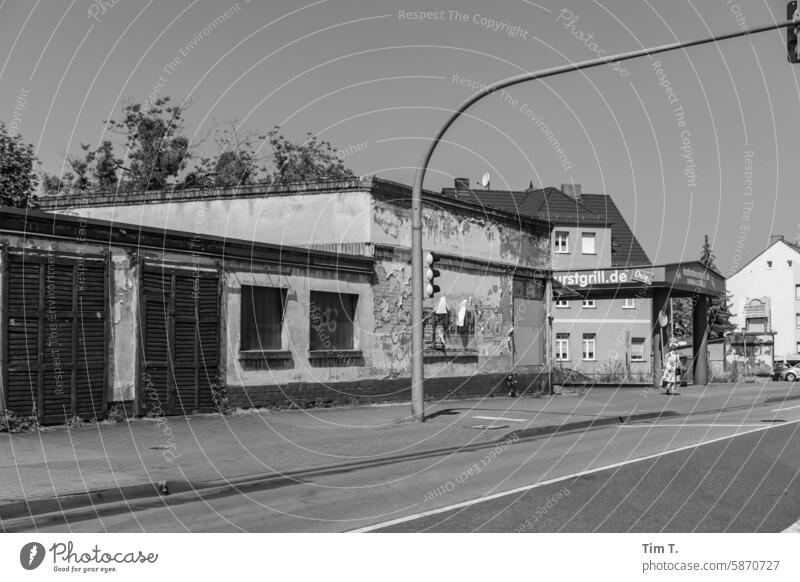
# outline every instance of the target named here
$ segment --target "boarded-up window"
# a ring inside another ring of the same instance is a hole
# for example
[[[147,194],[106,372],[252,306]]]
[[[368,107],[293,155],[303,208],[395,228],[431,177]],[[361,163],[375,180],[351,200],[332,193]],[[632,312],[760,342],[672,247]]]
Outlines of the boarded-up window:
[[[241,342],[240,347],[241,351],[252,350],[280,350],[282,346],[281,338],[284,307],[286,293],[285,289],[256,286],[242,286],[241,299]]]
[[[355,315],[358,295],[353,294],[311,291],[310,320],[310,351],[341,350],[353,350],[355,346]]]

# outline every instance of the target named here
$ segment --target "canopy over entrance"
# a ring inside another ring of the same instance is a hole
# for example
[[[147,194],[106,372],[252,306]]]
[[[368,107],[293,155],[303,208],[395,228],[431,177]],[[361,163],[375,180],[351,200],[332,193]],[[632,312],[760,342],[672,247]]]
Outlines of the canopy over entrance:
[[[667,289],[670,297],[689,297],[698,294],[708,296],[720,296],[725,294],[725,278],[715,270],[708,268],[698,261],[653,266],[648,266],[586,270],[572,270],[554,271],[554,293],[558,296],[616,296],[621,298],[630,297],[652,297],[654,289]]]

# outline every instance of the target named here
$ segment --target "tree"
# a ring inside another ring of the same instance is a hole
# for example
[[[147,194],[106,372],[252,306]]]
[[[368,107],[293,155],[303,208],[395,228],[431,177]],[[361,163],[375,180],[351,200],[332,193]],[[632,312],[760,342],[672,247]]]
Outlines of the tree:
[[[672,314],[673,320],[672,324],[675,337],[684,338],[692,335],[692,311],[693,307],[692,298],[675,298],[671,299]]]
[[[701,254],[700,261],[706,268],[710,268],[716,270],[715,261],[716,257],[713,253],[709,240],[707,233],[704,237],[704,242],[702,248]]]
[[[184,107],[170,105],[170,97],[163,97],[155,101],[146,109],[139,103],[128,104],[122,109],[123,116],[121,121],[109,120],[111,127],[126,138],[127,162],[126,174],[123,179],[125,187],[134,190],[156,190],[163,189],[176,179],[187,163],[190,157],[189,139],[182,134]]]
[[[82,156],[67,156],[66,160],[71,170],[60,176],[43,174],[43,188],[45,192],[52,194],[63,192],[106,192],[115,188],[118,183],[117,170],[122,166],[122,160],[114,157],[114,148],[111,141],[105,140],[97,149],[92,149],[90,145],[81,144]]]
[[[708,303],[708,313],[709,339],[720,339],[725,333],[733,330],[736,326],[730,321],[733,316],[730,310],[732,303],[732,295],[729,291],[725,297],[711,297]],[[689,337],[692,333],[692,314],[694,302],[704,300],[703,296],[688,298],[675,298],[671,300],[673,313],[673,325],[675,337]],[[700,262],[707,268],[716,270],[715,261],[716,257],[713,252],[708,235],[705,235],[701,251]]]
[[[319,139],[309,132],[304,142],[296,143],[279,133],[279,126],[275,126],[265,137],[255,132],[239,134],[238,125],[235,120],[227,123],[225,129],[215,129],[215,139],[220,152],[215,156],[206,158],[186,176],[183,187],[226,187],[257,183],[276,183],[350,179],[356,176],[343,162],[330,142]],[[272,150],[264,157],[259,157],[256,144],[266,139]]]
[[[36,192],[39,182],[39,177],[35,170],[38,160],[35,154],[33,145],[24,143],[20,134],[8,131],[4,123],[0,121],[0,205],[24,208],[36,206]]]
[[[279,133],[279,126],[275,126],[268,134],[269,143],[272,148],[272,161],[273,169],[269,179],[273,181],[286,182],[346,179],[356,177],[354,173],[344,165],[343,160],[338,157],[330,142],[321,140],[309,132],[307,138],[301,145],[292,142]]]
[[[183,187],[231,187],[256,183],[259,170],[257,160],[254,143],[257,138],[263,140],[264,138],[251,131],[240,135],[236,119],[228,122],[222,127],[218,126],[213,129],[214,140],[219,152],[217,156],[202,158],[200,164],[187,174]]]

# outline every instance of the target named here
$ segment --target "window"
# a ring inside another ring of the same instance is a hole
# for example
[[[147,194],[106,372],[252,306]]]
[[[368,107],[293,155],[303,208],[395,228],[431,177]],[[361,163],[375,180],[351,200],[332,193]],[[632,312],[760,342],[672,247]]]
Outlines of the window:
[[[241,333],[240,350],[281,350],[281,332],[283,319],[286,290],[277,288],[254,286],[241,286]]]
[[[557,299],[555,303],[555,307],[558,308],[569,308],[569,304],[567,300],[565,299]]]
[[[796,345],[796,353],[800,354],[800,342],[797,342]]]
[[[591,361],[595,361],[596,341],[596,334],[592,333],[584,333],[582,342],[583,346],[583,352],[582,356],[583,360]]]
[[[644,361],[644,350],[645,338],[631,338],[631,361]]]
[[[800,300],[800,285],[796,285],[795,290],[795,295],[797,300]]]
[[[624,298],[622,308],[625,309],[635,309],[636,307],[634,298]]]
[[[800,328],[800,313],[797,313],[796,316],[796,327],[799,328]]]
[[[791,268],[793,265],[793,264],[792,260],[787,260],[787,267]]]
[[[769,260],[767,262],[767,268],[771,269],[772,267],[772,262],[773,261]]]
[[[554,241],[554,249],[556,253],[569,253],[568,244],[568,232],[556,231]]]
[[[556,361],[569,361],[569,333],[556,333]]]
[[[594,299],[584,299],[583,302],[583,308],[592,308],[590,309],[596,308],[596,303]]]
[[[358,296],[353,294],[312,291],[311,296],[310,319],[310,351],[319,351],[353,350],[355,346],[354,337],[354,323],[355,313]]]
[[[595,233],[590,233],[584,232],[581,236],[582,254],[596,254],[595,237]]]

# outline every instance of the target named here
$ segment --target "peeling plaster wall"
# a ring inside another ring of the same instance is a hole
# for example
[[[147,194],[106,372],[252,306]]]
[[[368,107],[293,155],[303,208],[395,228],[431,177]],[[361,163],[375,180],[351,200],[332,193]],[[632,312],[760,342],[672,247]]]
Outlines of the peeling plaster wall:
[[[492,217],[453,208],[439,208],[426,204],[423,210],[423,244],[425,248],[448,254],[507,264],[546,269],[550,267],[550,245],[547,231],[529,232],[519,225],[501,221]],[[409,209],[386,201],[376,199],[373,204],[374,208],[373,238],[372,242],[409,248],[411,244],[411,215]]]
[[[508,335],[512,325],[512,305],[513,277],[509,274],[497,274],[461,271],[442,267],[439,282],[442,292],[435,299],[425,299],[425,309],[433,309],[442,297],[454,313],[462,300],[469,300],[475,319],[475,333],[465,347],[469,356],[452,359],[458,352],[449,348],[440,358],[428,356],[425,368],[426,376],[468,376],[477,372],[488,373],[509,370],[514,362]],[[395,250],[394,257],[381,257],[376,261],[374,359],[376,366],[384,371],[383,377],[388,379],[410,375],[411,272],[407,252]]]
[[[138,342],[134,339],[139,337],[139,310],[138,299],[139,287],[138,268],[131,266],[131,256],[122,250],[112,254],[111,259],[113,271],[110,309],[112,336],[111,365],[113,369],[111,402],[130,401],[135,400],[137,384]]]

